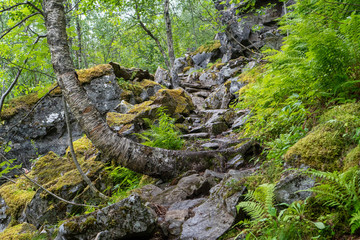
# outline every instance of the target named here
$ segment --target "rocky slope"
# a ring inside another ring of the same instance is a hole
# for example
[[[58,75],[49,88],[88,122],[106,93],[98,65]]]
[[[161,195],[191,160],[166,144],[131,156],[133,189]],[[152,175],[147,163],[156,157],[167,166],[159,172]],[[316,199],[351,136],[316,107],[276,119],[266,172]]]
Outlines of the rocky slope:
[[[255,67],[258,63],[252,57],[253,51],[267,45],[278,49],[282,37],[277,33],[275,19],[283,13],[282,4],[276,2],[269,8],[264,8],[264,14],[237,21],[241,16],[235,16],[236,6],[230,4],[226,10],[220,5],[215,5],[222,14],[222,20],[228,27],[225,33],[218,34],[214,43],[201,47],[195,52],[176,60],[176,69],[180,78],[180,89],[170,89],[169,73],[159,67],[154,76],[142,69],[126,69],[115,63],[106,64],[78,72],[80,82],[93,103],[113,130],[135,141],[140,141],[135,134],[147,128],[143,118],[155,119],[159,107],[165,107],[171,116],[176,119],[176,126],[181,130],[186,141],[186,150],[222,149],[229,147],[239,147],[239,154],[229,159],[219,158],[221,169],[209,169],[204,172],[187,172],[171,182],[163,182],[155,179],[132,191],[130,197],[87,214],[84,208],[62,202],[35,186],[15,171],[8,174],[12,181],[4,181],[0,188],[0,231],[0,239],[11,239],[15,236],[22,239],[30,239],[35,236],[39,239],[202,239],[218,239],[238,221],[245,217],[244,213],[236,211],[236,206],[241,200],[246,188],[244,184],[246,177],[253,175],[258,166],[249,160],[260,152],[259,145],[248,139],[239,139],[234,131],[244,124],[249,113],[247,109],[236,111],[228,107],[237,96],[238,91],[248,83],[238,78],[241,73]],[[2,116],[5,121],[0,127],[1,142],[10,144],[11,150],[5,154],[7,158],[23,164],[28,176],[59,196],[71,201],[96,205],[101,204],[101,200],[94,196],[75,169],[67,149],[67,136],[60,90],[56,89],[42,99],[24,98],[21,104],[16,104]],[[111,159],[105,159],[84,135],[73,118],[71,124],[76,154],[84,171],[97,187],[108,195],[112,194],[113,184],[107,167],[111,165]],[[295,193],[300,189],[306,189],[314,184],[314,180],[295,174],[284,177],[277,185],[277,196],[282,203],[307,198],[308,193]],[[254,31],[254,25],[261,25],[260,30]]]

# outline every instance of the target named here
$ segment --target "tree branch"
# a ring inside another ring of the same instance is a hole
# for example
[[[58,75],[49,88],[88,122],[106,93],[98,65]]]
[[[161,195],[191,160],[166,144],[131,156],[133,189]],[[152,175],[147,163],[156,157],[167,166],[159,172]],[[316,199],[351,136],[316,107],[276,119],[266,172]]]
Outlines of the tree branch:
[[[0,13],[4,12],[9,11],[12,9],[22,5],[29,5],[37,11],[42,15],[44,16],[44,14],[42,10],[37,7],[32,3],[27,1],[28,2],[25,2],[19,3],[4,9],[0,10]]]
[[[19,69],[16,76],[14,80],[6,91],[1,97],[0,102],[0,117],[1,115],[2,109],[4,101],[7,96],[12,90],[17,83],[19,78],[21,75],[23,69]],[[34,47],[38,42],[40,40],[40,36],[39,38],[38,36],[34,43],[31,50],[30,51],[27,58],[26,58],[23,63],[25,66],[28,60],[30,55],[30,54],[34,48]]]
[[[30,18],[36,15],[40,14],[40,12],[35,12],[37,13],[34,13],[30,15],[29,15],[23,19],[15,25],[12,27],[6,30],[5,33],[4,33],[0,36],[0,40],[1,39],[9,33],[14,29],[26,21]]]
[[[14,65],[15,67],[16,65],[16,68],[25,70],[30,71],[32,72],[41,74],[53,79],[55,79],[57,78],[46,73],[36,70],[27,68],[19,65],[15,63],[10,61],[10,60],[5,58],[1,56],[0,55],[1,59],[2,59],[9,63],[10,64]]]

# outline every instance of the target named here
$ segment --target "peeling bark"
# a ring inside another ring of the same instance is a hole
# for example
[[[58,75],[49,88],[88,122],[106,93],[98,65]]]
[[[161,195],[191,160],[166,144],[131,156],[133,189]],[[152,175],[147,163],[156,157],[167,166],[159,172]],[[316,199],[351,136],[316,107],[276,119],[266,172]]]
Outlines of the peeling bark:
[[[228,149],[216,151],[205,151],[197,152],[177,151],[154,148],[142,145],[120,136],[111,130],[94,106],[92,106],[86,93],[80,85],[75,72],[73,63],[70,56],[70,52],[67,40],[65,16],[63,2],[63,0],[44,0],[44,9],[48,40],[53,67],[57,77],[58,83],[61,88],[65,98],[70,107],[73,114],[88,137],[96,147],[104,154],[119,164],[136,172],[142,173],[156,178],[167,179],[175,177],[187,170],[194,170],[201,171],[214,166],[222,166],[218,159],[229,157],[246,151],[253,143],[248,143],[239,149]]]

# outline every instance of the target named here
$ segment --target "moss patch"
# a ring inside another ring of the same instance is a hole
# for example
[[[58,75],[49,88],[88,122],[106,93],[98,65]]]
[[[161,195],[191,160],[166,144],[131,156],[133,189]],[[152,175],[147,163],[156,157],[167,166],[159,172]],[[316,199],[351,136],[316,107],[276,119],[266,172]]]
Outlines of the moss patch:
[[[5,120],[9,119],[23,109],[26,110],[30,110],[31,108],[40,98],[37,93],[33,93],[26,95],[17,97],[11,100],[9,104],[3,108],[2,112],[1,113],[1,120]]]
[[[99,77],[113,73],[113,69],[111,65],[109,64],[103,64],[87,69],[77,70],[78,78],[81,84],[88,83],[92,80]]]
[[[195,52],[191,53],[191,55],[195,55],[199,53],[210,52],[212,52],[220,48],[221,46],[221,44],[219,40],[214,40],[216,41],[210,42],[208,43],[199,47]]]
[[[128,113],[137,115],[141,114],[143,115],[148,112],[155,108],[155,107],[151,105],[155,102],[152,101],[146,101],[142,103],[134,105],[132,109],[130,109]]]
[[[4,200],[9,208],[8,211],[12,218],[12,222],[15,222],[17,218],[34,196],[36,192],[32,189],[31,185],[27,183],[23,179],[19,178],[15,183],[10,182],[5,184],[1,186],[0,191],[0,195]]]
[[[344,162],[344,165],[343,170],[345,171],[352,167],[359,166],[360,164],[360,145],[358,145],[350,151],[349,152],[346,156],[343,162]]]
[[[302,163],[313,168],[324,171],[330,171],[339,170],[341,165],[340,158],[345,146],[344,139],[342,135],[341,131],[337,130],[327,126],[321,125],[307,135],[303,138],[298,141],[294,146],[292,146],[284,156],[285,160],[292,165],[299,167]]]
[[[75,168],[75,166],[73,162],[66,158],[61,157],[52,152],[49,152],[48,154],[40,158],[36,163],[29,175],[32,178],[40,184],[44,184],[54,179]]]
[[[188,66],[183,69],[183,73],[186,73],[188,71],[193,67],[190,66]]]
[[[146,79],[142,80],[140,83],[139,81],[139,85],[143,88],[147,88],[155,86],[160,86],[160,84],[154,81]]]
[[[192,111],[196,108],[195,107],[190,96],[186,94],[184,90],[179,88],[180,89],[162,89],[157,92],[155,96],[154,104],[158,104],[167,108],[167,109],[172,115],[175,114],[183,114],[188,115]]]
[[[0,234],[0,239],[5,240],[31,240],[36,231],[36,227],[28,223],[24,223],[6,229],[2,232]]]
[[[308,135],[301,139],[292,147],[288,151],[284,156],[286,161],[297,166],[301,164],[305,164],[316,169],[327,171],[341,170],[342,166],[342,159],[346,152],[348,152],[354,142],[353,138],[355,131],[355,129],[360,127],[360,103],[351,103],[337,106],[326,112],[320,117],[319,125],[312,130]],[[354,165],[356,157],[358,156],[358,149],[349,152],[345,159],[345,168],[347,168]]]
[[[122,114],[114,112],[108,112],[106,116],[106,119],[107,123],[110,127],[124,125],[124,124],[128,124],[134,121],[136,117],[136,115],[134,114]]]

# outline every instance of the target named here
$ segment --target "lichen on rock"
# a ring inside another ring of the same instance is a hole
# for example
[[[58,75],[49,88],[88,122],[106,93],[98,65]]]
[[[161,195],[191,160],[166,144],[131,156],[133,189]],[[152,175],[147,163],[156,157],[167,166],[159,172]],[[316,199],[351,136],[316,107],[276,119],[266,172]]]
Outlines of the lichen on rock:
[[[12,227],[5,229],[5,231],[0,233],[0,239],[3,240],[31,240],[34,235],[36,231],[36,227],[28,223],[23,223]]]

